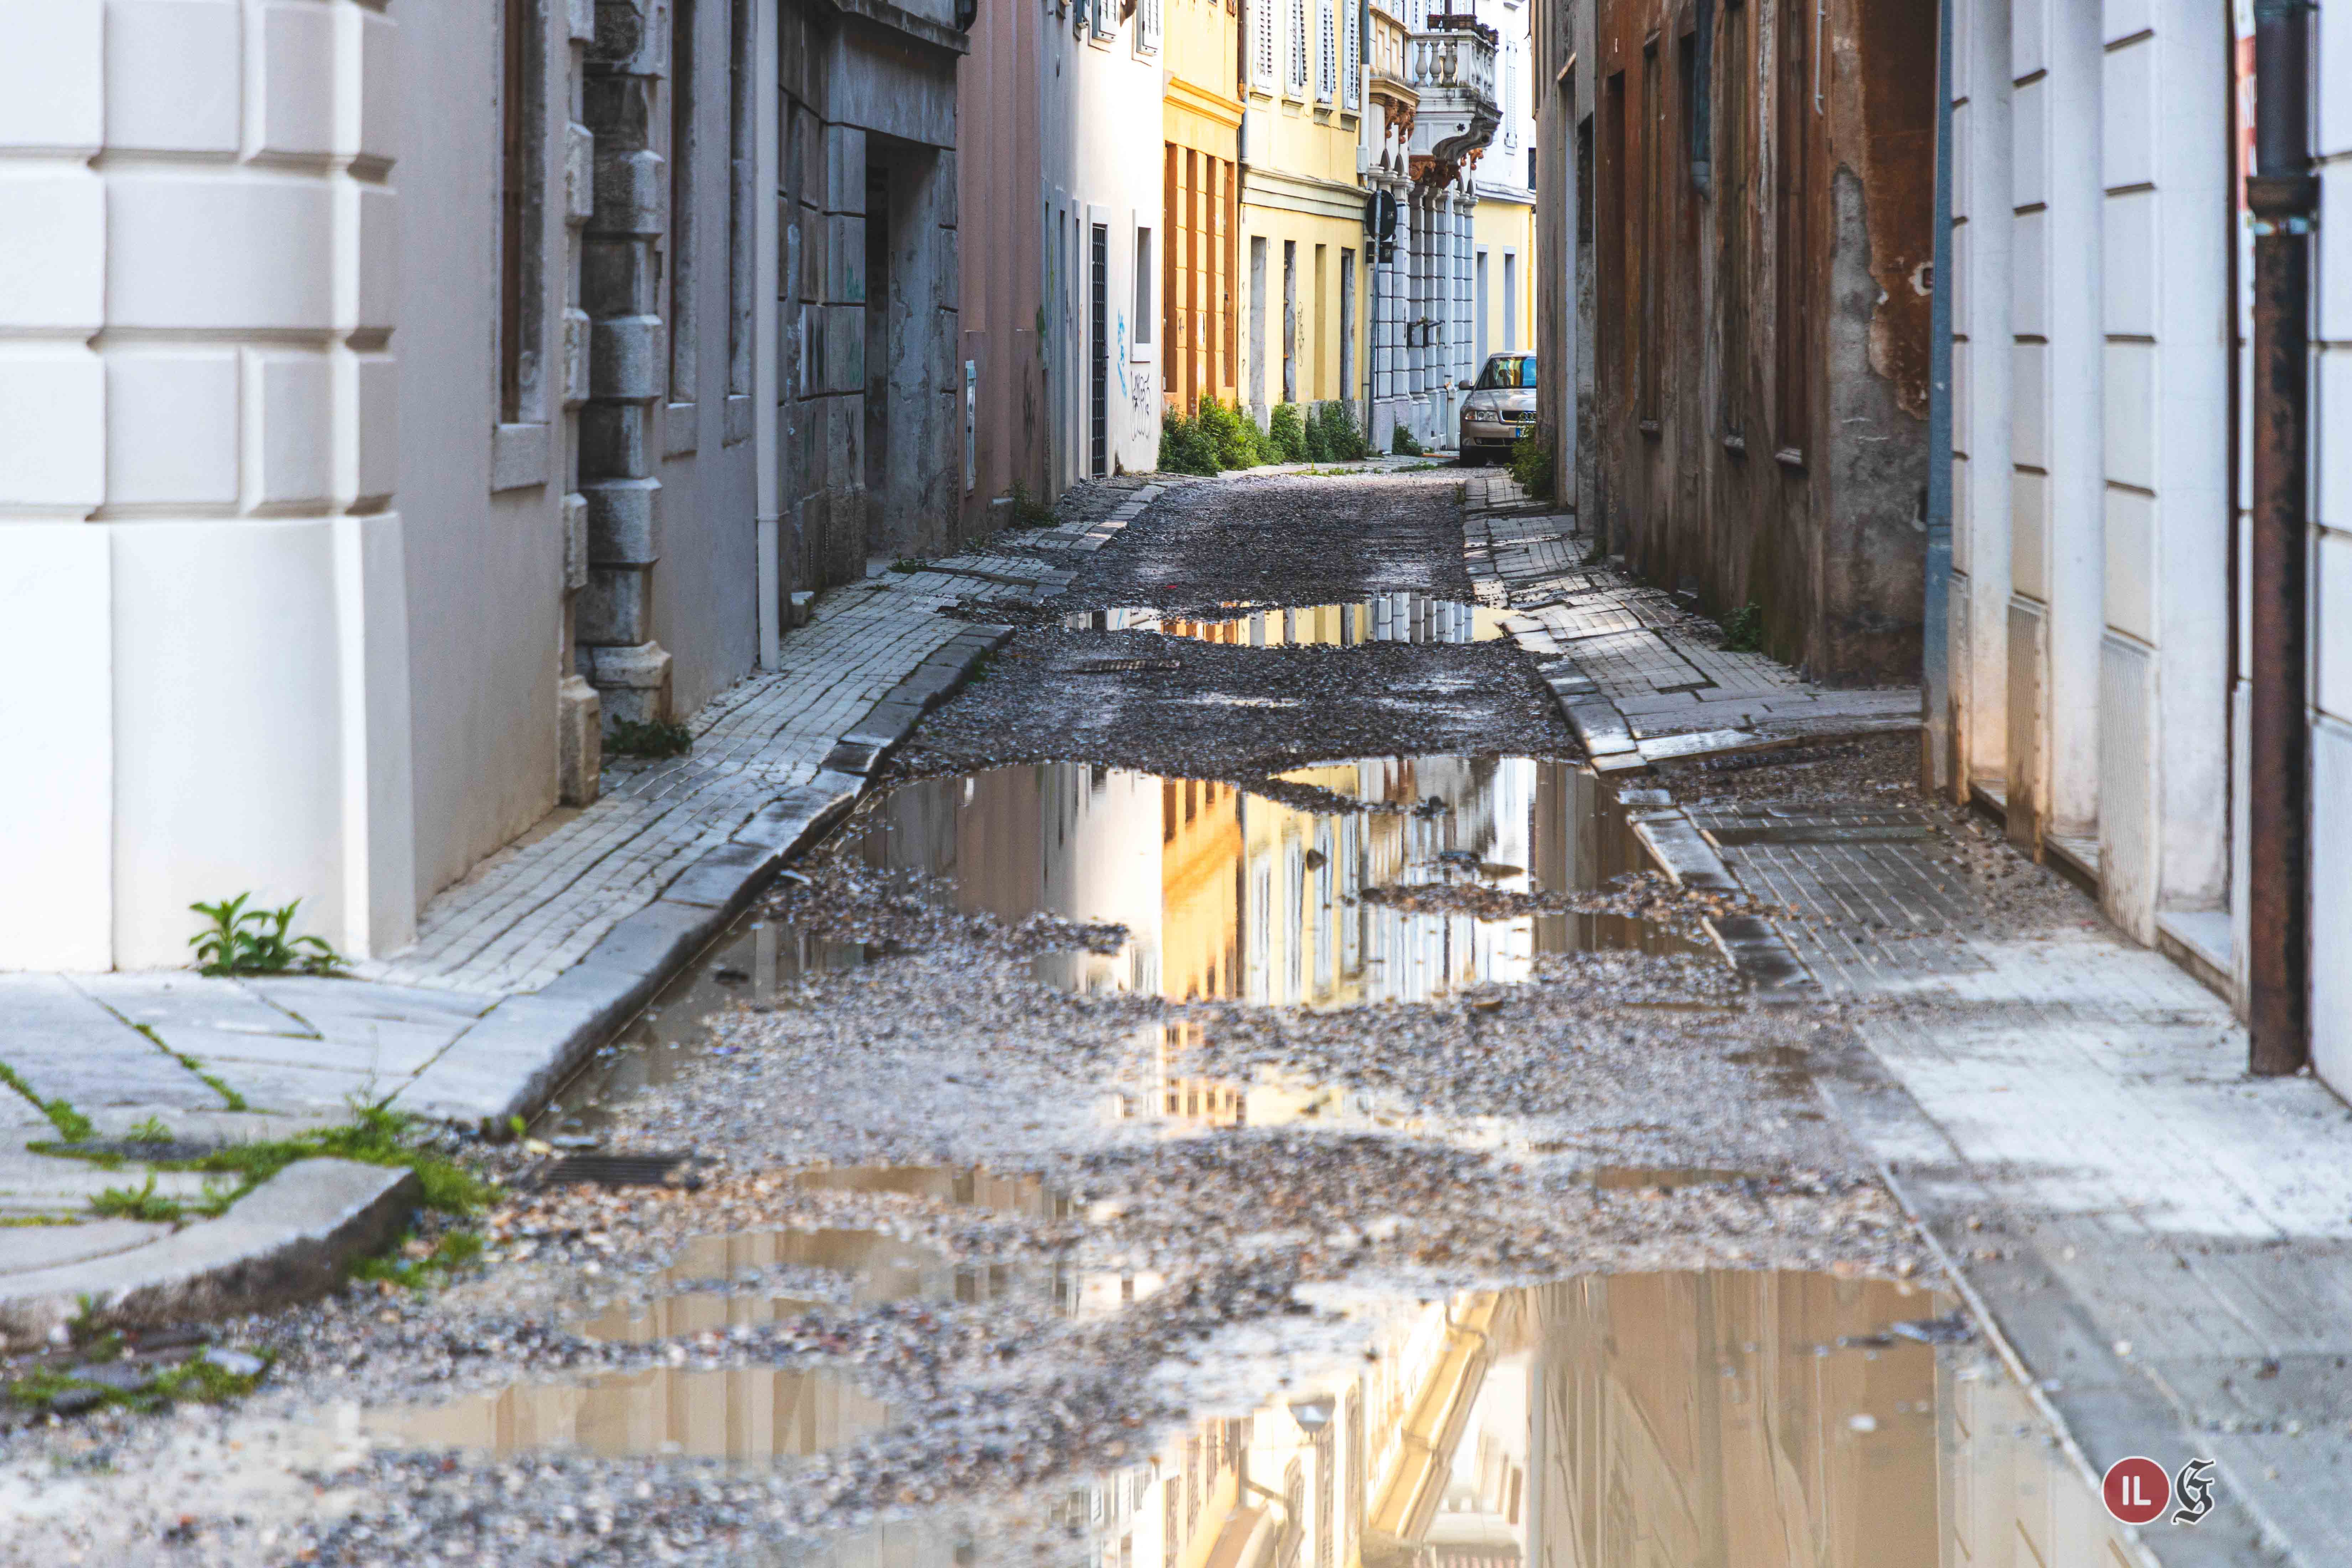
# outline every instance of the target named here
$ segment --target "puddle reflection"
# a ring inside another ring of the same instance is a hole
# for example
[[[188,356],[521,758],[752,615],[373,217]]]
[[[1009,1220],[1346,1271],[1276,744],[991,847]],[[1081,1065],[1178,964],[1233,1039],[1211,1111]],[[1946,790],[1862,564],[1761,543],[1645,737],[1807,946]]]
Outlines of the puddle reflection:
[[[1253,1568],[1300,1563],[1486,1568],[1535,1561],[1591,1568],[1643,1563],[1785,1568],[2009,1561],[2021,1538],[2043,1563],[2089,1563],[2109,1535],[2096,1497],[2040,1438],[2021,1394],[1975,1350],[1835,1348],[1949,1305],[1894,1285],[1797,1273],[1696,1272],[1611,1277],[1391,1308],[1379,1315],[1378,1356],[1359,1373],[1293,1389],[1244,1418],[1200,1421],[1146,1462],[1101,1479],[1084,1496],[1098,1563]]]
[[[1278,799],[1223,784],[1068,763],[1026,765],[900,784],[872,804],[852,827],[851,851],[877,868],[911,870],[952,880],[957,906],[1015,921],[1034,911],[1126,926],[1129,940],[1117,953],[1060,952],[1038,960],[1039,978],[1078,990],[1155,992],[1175,1001],[1213,998],[1321,1006],[1423,1000],[1474,984],[1526,980],[1538,954],[1603,948],[1697,952],[1674,933],[1625,916],[1534,913],[1492,918],[1364,898],[1377,889],[1453,887],[1473,879],[1497,894],[1605,890],[1619,875],[1650,867],[1613,798],[1586,770],[1547,759],[1442,757],[1354,759],[1282,774]]]
[[[1440,599],[1415,593],[1400,592],[1379,595],[1362,603],[1286,608],[1238,605],[1218,606],[1229,616],[1176,616],[1152,606],[1129,606],[1070,614],[1062,624],[1070,630],[1145,630],[1226,645],[1255,647],[1314,646],[1350,647],[1372,642],[1465,643],[1501,639],[1508,610]]]

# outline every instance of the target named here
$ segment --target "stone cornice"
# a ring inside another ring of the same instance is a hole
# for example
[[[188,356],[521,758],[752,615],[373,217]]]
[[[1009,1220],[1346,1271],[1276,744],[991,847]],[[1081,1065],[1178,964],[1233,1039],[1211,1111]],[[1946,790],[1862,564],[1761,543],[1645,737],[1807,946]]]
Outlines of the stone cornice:
[[[1171,75],[1166,79],[1163,90],[1163,102],[1195,113],[1237,130],[1243,121],[1243,106],[1238,100],[1221,95],[1180,77]]]
[[[967,33],[919,16],[890,0],[828,0],[835,9],[845,16],[852,16],[958,55],[969,54],[971,47]]]

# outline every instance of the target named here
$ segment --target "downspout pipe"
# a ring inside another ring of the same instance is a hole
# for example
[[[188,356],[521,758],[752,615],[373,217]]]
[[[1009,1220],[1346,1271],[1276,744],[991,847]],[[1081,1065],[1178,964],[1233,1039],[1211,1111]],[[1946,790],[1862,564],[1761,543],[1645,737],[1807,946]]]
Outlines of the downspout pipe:
[[[755,480],[756,626],[758,663],[764,671],[779,668],[787,585],[782,549],[780,415],[779,292],[783,285],[779,237],[777,194],[781,184],[780,110],[780,0],[757,0],[751,28],[751,70],[754,124],[753,277],[753,423]]]
[[[2308,710],[2309,248],[2319,189],[2309,160],[2310,0],[2255,0],[2255,173],[2246,184],[2253,226],[2252,362],[2251,673],[2250,1071],[2258,1076],[2291,1075],[2308,1064],[2310,1037],[2310,770]]]
[[[1951,697],[1949,615],[1952,564],[1953,488],[1953,267],[1952,246],[1953,163],[1952,64],[1957,0],[1940,0],[1932,261],[1930,384],[1927,438],[1927,468],[1924,512],[1925,543],[1921,691],[1922,710],[1921,784],[1927,792],[1948,797],[1954,789],[1954,726]]]

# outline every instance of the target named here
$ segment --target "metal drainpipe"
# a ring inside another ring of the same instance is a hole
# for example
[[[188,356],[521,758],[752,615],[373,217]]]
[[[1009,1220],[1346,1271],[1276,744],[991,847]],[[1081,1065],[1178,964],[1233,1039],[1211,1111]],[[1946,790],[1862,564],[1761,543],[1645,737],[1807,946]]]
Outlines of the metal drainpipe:
[[[781,385],[779,357],[780,314],[776,281],[782,275],[776,194],[781,183],[779,48],[780,0],[761,0],[753,14],[751,71],[755,116],[753,231],[753,405],[757,657],[761,669],[779,668],[788,582],[782,547],[781,456],[778,425]]]
[[[2308,166],[2309,0],[2255,0],[2256,172],[2246,184],[2254,226],[2250,405],[2252,417],[2252,566],[2250,1071],[2263,1077],[2294,1073],[2309,1061],[2310,798],[2307,705],[2308,523],[2309,238],[2319,184]]]
[[[1956,0],[1940,3],[1932,263],[1930,391],[1927,437],[1927,472],[1925,513],[1925,581],[1922,657],[1922,787],[1933,794],[1948,795],[1955,788],[1948,623],[1952,563],[1953,337],[1951,229],[1953,170],[1952,65]]]

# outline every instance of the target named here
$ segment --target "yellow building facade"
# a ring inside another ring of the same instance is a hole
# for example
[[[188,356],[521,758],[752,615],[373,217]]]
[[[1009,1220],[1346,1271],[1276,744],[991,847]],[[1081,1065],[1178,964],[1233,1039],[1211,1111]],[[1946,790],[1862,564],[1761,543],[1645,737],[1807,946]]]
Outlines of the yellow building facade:
[[[1240,21],[1238,0],[1139,0],[1163,9],[1163,202],[1160,276],[1163,408],[1192,412],[1205,395],[1234,402],[1239,384],[1236,287],[1242,103],[1234,92]]]
[[[1363,398],[1365,192],[1359,179],[1359,122],[1363,98],[1359,7],[1346,0],[1244,0],[1245,30],[1239,252],[1244,300],[1242,372],[1244,398],[1261,423],[1276,405]]]
[[[1473,299],[1474,363],[1481,364],[1489,353],[1533,351],[1534,260],[1536,236],[1533,201],[1520,202],[1485,187],[1483,181],[1473,214]]]

